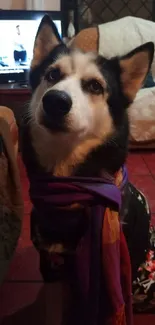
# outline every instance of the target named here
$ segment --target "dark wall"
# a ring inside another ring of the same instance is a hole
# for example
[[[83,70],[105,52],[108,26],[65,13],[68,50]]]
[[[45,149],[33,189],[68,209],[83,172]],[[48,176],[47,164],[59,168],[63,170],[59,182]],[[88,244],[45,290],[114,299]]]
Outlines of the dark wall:
[[[110,21],[127,16],[134,16],[144,18],[144,19],[155,20],[155,0],[78,0],[79,6],[78,4],[79,10],[79,28],[81,29],[90,26]]]

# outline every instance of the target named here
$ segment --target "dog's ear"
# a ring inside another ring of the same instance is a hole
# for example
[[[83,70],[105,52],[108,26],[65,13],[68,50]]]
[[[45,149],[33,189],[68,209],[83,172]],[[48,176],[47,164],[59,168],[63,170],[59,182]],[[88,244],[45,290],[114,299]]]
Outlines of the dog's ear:
[[[54,48],[62,42],[57,29],[54,23],[48,15],[45,15],[42,20],[38,29],[34,44],[33,54],[33,58],[31,64],[31,68],[33,68],[39,65],[49,54]]]
[[[151,41],[137,48],[125,56],[120,59],[119,62],[121,70],[121,81],[123,89],[123,93],[129,98],[129,100],[133,101],[138,91],[142,86],[149,71],[150,70],[154,55],[154,45]]]

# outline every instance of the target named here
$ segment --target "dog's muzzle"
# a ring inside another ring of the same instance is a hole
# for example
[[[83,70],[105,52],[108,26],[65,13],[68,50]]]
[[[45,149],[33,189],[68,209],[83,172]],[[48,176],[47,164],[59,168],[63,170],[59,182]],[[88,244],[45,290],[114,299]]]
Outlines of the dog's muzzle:
[[[42,100],[43,103],[44,119],[46,126],[52,129],[56,130],[64,127],[65,121],[65,117],[69,112],[72,106],[72,102],[71,98],[66,92],[57,90],[49,90],[44,96]]]

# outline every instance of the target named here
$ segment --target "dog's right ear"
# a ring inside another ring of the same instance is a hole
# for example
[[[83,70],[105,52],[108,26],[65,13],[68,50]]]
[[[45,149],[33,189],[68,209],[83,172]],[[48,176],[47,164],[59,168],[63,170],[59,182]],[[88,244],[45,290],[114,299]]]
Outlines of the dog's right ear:
[[[56,46],[62,43],[62,42],[57,29],[54,23],[48,15],[45,15],[42,20],[38,29],[34,44],[33,54],[33,58],[31,63],[31,67],[32,69],[39,65],[49,54]]]

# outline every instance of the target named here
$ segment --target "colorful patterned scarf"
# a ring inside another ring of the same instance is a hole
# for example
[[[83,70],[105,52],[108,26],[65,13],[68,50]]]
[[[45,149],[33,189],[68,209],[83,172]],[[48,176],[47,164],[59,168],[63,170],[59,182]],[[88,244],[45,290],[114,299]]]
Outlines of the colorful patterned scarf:
[[[54,247],[54,251],[63,257],[68,248],[66,238],[69,241],[70,234],[74,233],[77,226],[77,221],[74,217],[74,207],[72,211],[72,216],[66,217],[66,212],[62,217],[62,212],[75,205],[81,206],[88,210],[88,225],[83,234],[79,236],[78,240],[74,249],[73,267],[73,269],[68,270],[70,278],[75,273],[74,282],[78,288],[79,297],[76,309],[76,316],[74,320],[74,324],[82,324],[97,325],[101,324],[110,325],[132,325],[132,307],[131,294],[132,290],[131,281],[131,270],[129,254],[125,238],[122,231],[119,215],[121,204],[121,191],[127,180],[126,168],[124,168],[113,178],[108,175],[104,175],[103,179],[93,178],[80,178],[75,177],[59,178],[48,175],[31,175],[30,184],[30,196],[35,209],[38,213],[39,223],[46,227],[50,228],[50,232],[57,235],[53,241]],[[66,236],[68,229],[72,230]]]

